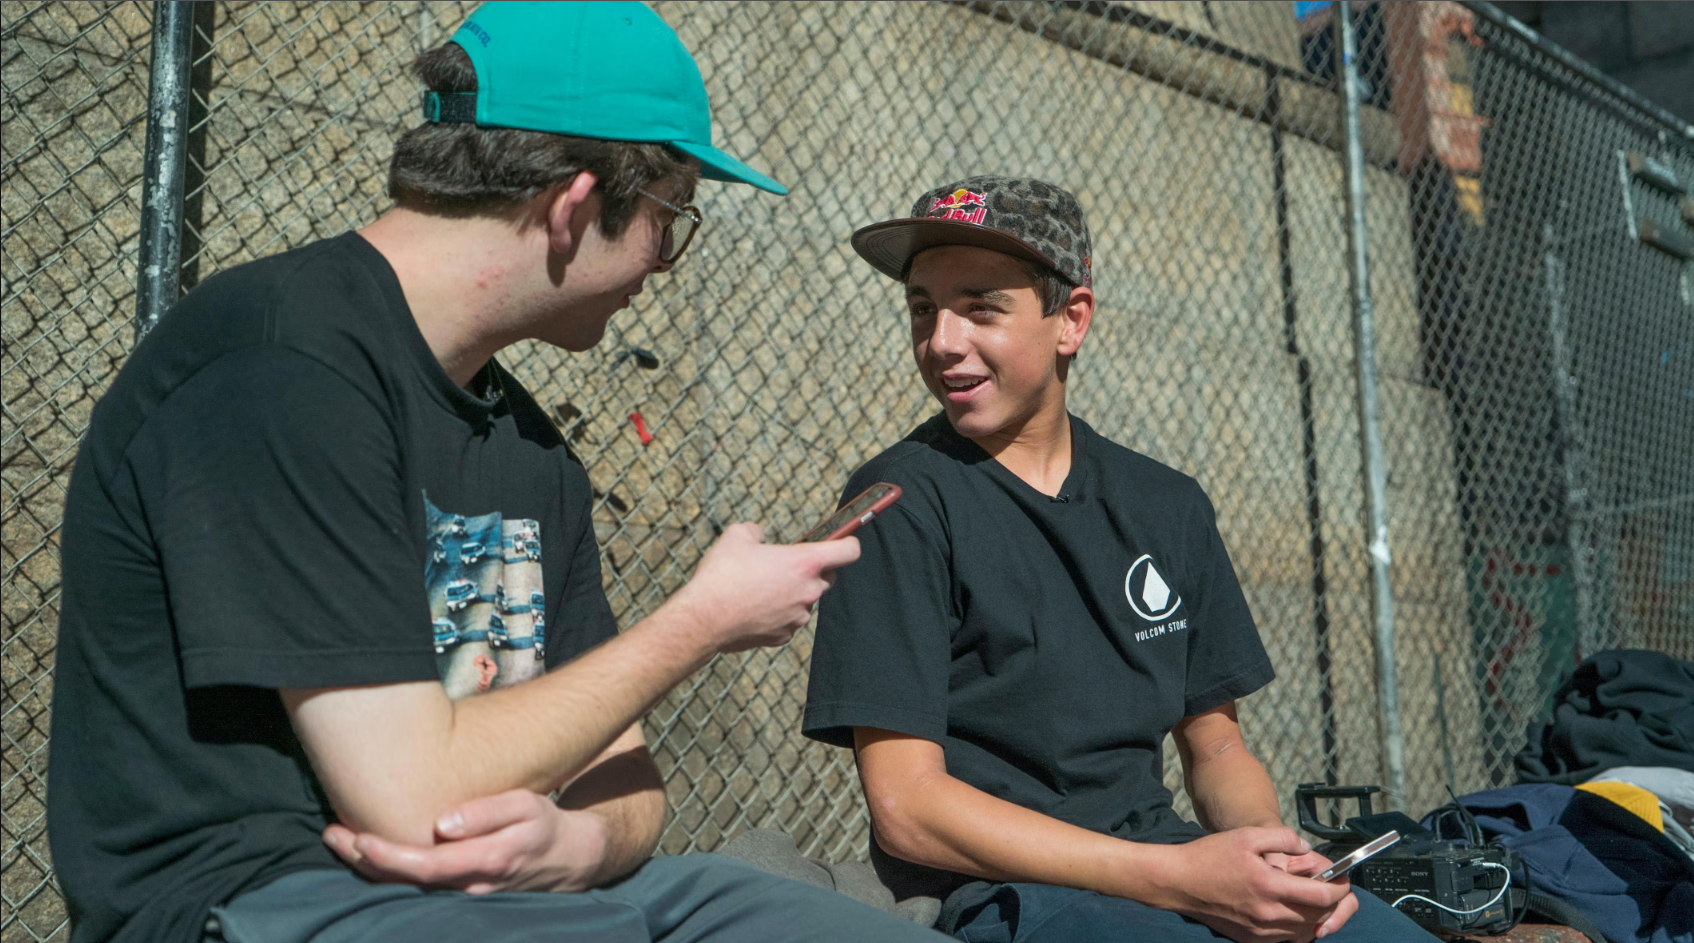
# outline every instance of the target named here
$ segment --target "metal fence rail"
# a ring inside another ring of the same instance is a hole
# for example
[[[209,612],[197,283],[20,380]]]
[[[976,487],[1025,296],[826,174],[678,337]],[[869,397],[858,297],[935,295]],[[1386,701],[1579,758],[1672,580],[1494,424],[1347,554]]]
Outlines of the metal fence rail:
[[[751,518],[790,538],[830,505],[850,472],[935,409],[911,371],[897,289],[854,257],[845,240],[855,226],[904,212],[915,192],[977,171],[1041,175],[1076,192],[1093,225],[1099,314],[1072,384],[1073,410],[1108,436],[1196,476],[1207,489],[1279,679],[1242,704],[1245,732],[1285,793],[1298,781],[1393,782],[1383,756],[1398,741],[1407,763],[1393,802],[1420,813],[1445,794],[1508,782],[1525,727],[1578,654],[1612,646],[1649,647],[1694,659],[1694,287],[1686,187],[1694,172],[1690,131],[1560,57],[1485,6],[1438,2],[1356,5],[1356,123],[1348,123],[1328,9],[1297,18],[1291,3],[657,3],[696,56],[712,96],[720,141],[794,187],[786,200],[708,183],[700,194],[708,228],[682,268],[655,283],[589,355],[527,345],[502,356],[553,413],[591,472],[608,597],[627,626],[677,588],[724,523]],[[66,917],[48,859],[43,812],[57,606],[57,534],[68,471],[90,410],[133,344],[153,9],[138,3],[0,3],[0,252],[4,669],[3,868],[4,940],[62,938]],[[219,2],[192,7],[179,289],[213,272],[362,224],[380,212],[390,142],[415,120],[416,87],[402,66],[454,30],[472,3]],[[719,659],[664,701],[647,723],[675,811],[664,851],[709,850],[754,824],[786,829],[811,855],[861,856],[869,831],[850,756],[798,737],[810,633],[786,648]],[[1367,256],[1374,373],[1361,371],[1349,239]],[[1380,487],[1373,488],[1366,442],[1380,438]],[[1373,492],[1381,504],[1385,543],[1366,512]],[[1348,190],[1360,196],[1360,225],[1349,226]]]

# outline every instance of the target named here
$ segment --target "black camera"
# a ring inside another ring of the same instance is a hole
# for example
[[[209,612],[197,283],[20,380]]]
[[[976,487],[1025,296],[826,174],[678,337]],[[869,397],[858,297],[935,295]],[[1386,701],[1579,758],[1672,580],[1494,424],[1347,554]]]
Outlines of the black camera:
[[[1470,840],[1445,840],[1401,812],[1372,813],[1371,796],[1380,791],[1378,786],[1329,786],[1318,782],[1297,785],[1296,802],[1301,828],[1326,841],[1314,850],[1334,861],[1392,829],[1401,833],[1401,841],[1359,864],[1349,875],[1353,885],[1370,891],[1427,929],[1443,935],[1472,932],[1487,935],[1504,934],[1520,921],[1529,899],[1525,872],[1518,854],[1500,845],[1485,843],[1464,809],[1456,804],[1435,814],[1458,815]],[[1338,825],[1324,824],[1317,815],[1316,799],[1350,799],[1358,801],[1359,814]]]

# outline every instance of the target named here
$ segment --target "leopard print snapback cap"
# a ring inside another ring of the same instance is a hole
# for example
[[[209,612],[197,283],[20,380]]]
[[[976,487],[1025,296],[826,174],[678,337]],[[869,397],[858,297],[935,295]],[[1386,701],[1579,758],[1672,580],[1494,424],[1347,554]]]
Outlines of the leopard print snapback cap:
[[[903,278],[912,257],[925,249],[947,245],[977,246],[1043,264],[1076,285],[1092,287],[1090,234],[1080,205],[1070,192],[1041,180],[1000,176],[975,176],[933,189],[918,198],[909,217],[875,223],[857,230],[850,239],[854,250],[881,273],[898,280]]]

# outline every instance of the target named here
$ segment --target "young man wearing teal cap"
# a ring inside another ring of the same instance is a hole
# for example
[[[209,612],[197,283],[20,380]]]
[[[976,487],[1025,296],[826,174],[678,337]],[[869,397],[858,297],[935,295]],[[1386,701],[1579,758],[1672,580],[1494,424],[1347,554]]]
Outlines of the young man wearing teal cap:
[[[71,910],[73,942],[222,939],[234,943],[375,940],[912,940],[929,932],[848,899],[705,854],[650,860],[664,815],[663,791],[638,723],[651,704],[717,653],[786,642],[857,543],[847,540],[793,547],[765,546],[755,525],[733,524],[705,555],[693,579],[646,619],[619,635],[603,592],[586,473],[539,406],[493,355],[523,338],[586,351],[650,276],[675,266],[704,220],[688,203],[697,175],[783,192],[778,184],[711,146],[708,104],[699,73],[675,34],[642,4],[496,4],[484,5],[446,45],[420,58],[427,121],[397,142],[389,186],[399,205],[368,227],[215,275],[182,300],[134,353],[95,412],[72,479],[63,532],[63,582],[48,810],[54,861]]]
[[[863,558],[843,572],[820,606],[803,730],[817,740],[854,749],[873,824],[872,862],[897,898],[940,898],[940,929],[975,943],[1140,943],[1144,941],[1309,941],[1316,935],[1363,943],[1413,943],[1433,938],[1370,895],[1310,879],[1328,864],[1280,820],[1276,790],[1240,735],[1234,704],[1275,677],[1202,489],[1193,479],[1106,439],[1066,409],[1068,375],[1095,313],[1091,240],[1082,209],[1070,192],[1039,180],[982,175],[921,194],[908,217],[872,224],[853,234],[852,245],[878,271],[904,284],[915,364],[941,411],[853,475],[847,496],[881,480],[899,485],[904,494],[861,538]],[[1162,743],[1169,734],[1178,746],[1199,824],[1178,817],[1162,781]]]

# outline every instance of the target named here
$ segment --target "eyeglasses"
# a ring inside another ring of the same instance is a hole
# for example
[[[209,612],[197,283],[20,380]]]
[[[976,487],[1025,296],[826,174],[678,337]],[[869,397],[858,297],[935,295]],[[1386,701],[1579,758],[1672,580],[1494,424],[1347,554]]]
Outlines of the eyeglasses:
[[[642,195],[673,211],[674,215],[670,223],[663,229],[659,253],[659,262],[673,265],[683,254],[703,224],[703,213],[693,205],[679,206],[644,190],[636,190]]]

